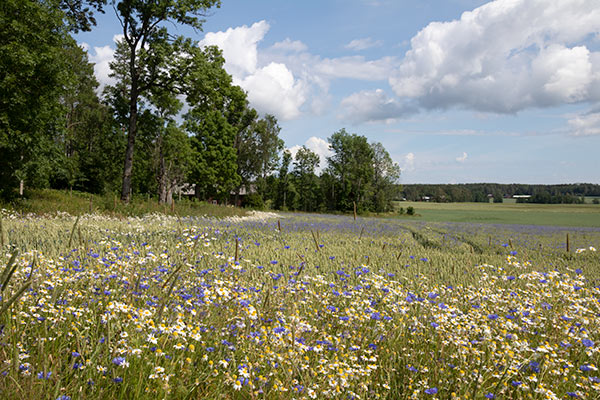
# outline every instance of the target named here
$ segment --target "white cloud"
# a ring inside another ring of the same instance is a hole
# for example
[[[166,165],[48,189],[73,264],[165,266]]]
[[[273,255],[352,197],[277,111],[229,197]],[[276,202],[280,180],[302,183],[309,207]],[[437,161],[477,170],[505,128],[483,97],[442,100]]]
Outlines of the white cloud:
[[[229,28],[224,32],[208,32],[199,44],[202,47],[213,45],[217,46],[223,51],[223,55],[226,61],[225,69],[235,78],[242,78],[255,72],[257,67],[257,44],[262,40],[269,29],[269,25],[265,20],[255,23],[249,27],[245,25],[240,27],[233,28]]]
[[[384,57],[380,59],[368,61],[362,56],[350,56],[330,59],[326,58],[319,61],[314,65],[314,73],[331,78],[345,78],[370,81],[375,81],[386,80],[393,72],[398,60],[394,57]]]
[[[100,94],[106,85],[113,85],[117,81],[113,78],[109,77],[111,70],[109,65],[114,59],[114,53],[115,49],[107,45],[102,47],[93,46],[94,53],[92,54],[88,49],[88,54],[90,62],[94,63],[94,73],[99,83],[98,91],[99,89]]]
[[[461,163],[465,162],[468,156],[466,152],[463,152],[461,156],[457,157],[456,160],[457,162]]]
[[[324,139],[317,137],[313,136],[308,139],[304,144],[306,147],[318,155],[319,155],[320,161],[319,168],[317,168],[317,172],[320,172],[327,167],[327,158],[331,156],[333,153],[329,146],[329,143]],[[291,153],[294,158],[297,152],[302,146],[300,145],[296,145],[288,149]]]
[[[249,75],[240,82],[240,86],[248,91],[248,98],[251,104],[261,112],[273,114],[279,118],[285,120],[294,119],[300,115],[300,108],[306,100],[306,88],[303,82],[295,80],[293,75],[284,64],[276,63],[272,63],[257,70],[251,75]]]
[[[375,47],[380,47],[384,44],[381,40],[374,40],[368,36],[367,38],[355,39],[350,42],[344,46],[347,50],[348,49],[359,51]]]
[[[292,72],[284,63],[270,62],[260,65],[258,57],[258,43],[262,41],[271,26],[264,20],[256,23],[249,27],[245,25],[240,27],[230,28],[223,32],[208,32],[200,43],[200,46],[217,45],[222,51],[226,61],[225,68],[233,77],[233,82],[247,91],[250,103],[261,113],[270,113],[282,120],[288,120],[298,117],[301,113],[300,109],[307,99],[307,84],[297,79]],[[274,45],[276,49],[286,51],[301,51],[305,49],[304,44],[287,39]]]
[[[600,9],[596,0],[560,1],[534,0],[497,0],[462,14],[460,20],[430,23],[411,39],[411,46],[400,66],[390,78],[389,82],[397,96],[415,98],[422,107],[431,109],[457,106],[486,112],[512,113],[531,107],[540,107],[587,101],[600,100],[600,54],[589,50],[584,42],[600,31]]]
[[[405,155],[401,164],[401,171],[404,172],[410,172],[415,170],[415,157],[414,153],[410,152],[409,153]]]
[[[284,40],[276,43],[272,45],[272,49],[277,50],[283,51],[298,52],[303,52],[308,49],[306,45],[299,40],[293,41],[289,38],[287,38]]]
[[[382,89],[377,89],[373,91],[364,91],[352,94],[341,101],[341,106],[342,112],[339,117],[344,120],[348,120],[354,123],[358,123],[366,121],[383,121],[392,122],[393,119],[406,116],[417,112],[416,108],[409,103],[402,103],[387,96]]]
[[[571,134],[575,136],[587,136],[600,135],[600,109],[596,109],[598,110],[593,110],[585,114],[576,116],[568,120],[568,123],[571,129]]]

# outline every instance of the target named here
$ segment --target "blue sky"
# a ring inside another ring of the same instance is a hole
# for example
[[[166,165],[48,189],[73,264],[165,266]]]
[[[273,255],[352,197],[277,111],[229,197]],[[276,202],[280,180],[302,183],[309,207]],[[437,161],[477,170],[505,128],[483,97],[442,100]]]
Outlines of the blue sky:
[[[212,10],[201,33],[182,28],[173,31],[197,39],[201,45],[219,45],[225,54],[227,70],[247,92],[252,106],[260,112],[277,115],[287,147],[293,150],[305,144],[326,159],[328,136],[342,128],[382,143],[402,169],[401,183],[460,183],[483,182],[553,183],[600,182],[600,4],[595,0],[499,0],[491,2],[470,0],[413,1],[397,0],[256,0],[224,0],[221,8]],[[80,33],[76,38],[87,49],[101,85],[109,83],[109,65],[121,27],[110,7],[91,33]]]

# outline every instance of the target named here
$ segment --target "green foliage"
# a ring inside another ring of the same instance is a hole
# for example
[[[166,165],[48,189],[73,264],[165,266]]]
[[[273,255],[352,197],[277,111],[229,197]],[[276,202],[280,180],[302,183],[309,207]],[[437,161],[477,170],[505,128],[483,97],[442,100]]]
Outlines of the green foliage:
[[[56,215],[63,212],[72,215],[79,215],[95,213],[117,217],[134,216],[142,216],[155,213],[182,216],[206,216],[225,217],[246,215],[245,211],[239,208],[213,205],[206,202],[183,198],[179,200],[175,195],[173,207],[159,203],[157,198],[142,194],[134,194],[130,203],[123,203],[119,201],[116,192],[101,195],[82,192],[47,189],[27,191],[24,198],[15,200],[9,203],[0,203],[0,207],[22,213],[30,213],[38,215]]]
[[[412,206],[408,206],[406,211],[407,215],[411,215],[411,216],[415,214],[415,210]]]
[[[355,134],[349,134],[343,129],[332,135],[329,139],[330,147],[334,154],[328,158],[328,173],[335,178],[335,189],[332,190],[333,197],[330,202],[337,210],[349,211],[353,209],[353,203],[356,203],[359,211],[363,210],[369,193],[374,171],[373,164],[373,150],[367,141],[366,137]]]
[[[298,201],[300,205],[300,209],[304,211],[311,211],[317,209],[318,202],[319,184],[318,178],[315,174],[320,162],[319,156],[303,145],[296,153],[294,163],[294,168],[293,173],[294,177],[295,187],[298,192]]]
[[[123,30],[123,40],[117,50],[119,54],[111,65],[114,74],[119,80],[116,86],[121,88],[112,90],[113,95],[124,91],[123,95],[119,94],[120,98],[127,99],[128,108],[127,117],[127,130],[128,134],[121,193],[121,199],[126,202],[130,199],[135,144],[137,133],[137,121],[140,102],[143,98],[151,96],[152,89],[160,88],[169,93],[176,94],[183,93],[188,76],[196,61],[197,47],[191,40],[181,36],[173,38],[164,24],[176,23],[200,30],[204,21],[201,17],[213,6],[220,6],[220,0],[161,0],[150,2],[135,0],[119,2],[116,7]]]
[[[11,197],[20,180],[44,186],[48,184],[48,178],[57,149],[53,141],[54,133],[60,130],[63,124],[63,112],[59,99],[68,80],[69,76],[63,50],[67,42],[68,36],[62,21],[63,14],[49,3],[30,0],[5,0],[0,6],[0,99],[0,196]]]

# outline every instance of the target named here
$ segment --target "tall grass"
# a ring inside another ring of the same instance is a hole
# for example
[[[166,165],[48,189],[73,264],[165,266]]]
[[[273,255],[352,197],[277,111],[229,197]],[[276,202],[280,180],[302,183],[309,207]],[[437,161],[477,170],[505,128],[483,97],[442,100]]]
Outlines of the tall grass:
[[[245,399],[337,398],[442,399],[599,398],[598,362],[600,349],[599,258],[595,249],[600,241],[599,229],[569,229],[572,251],[565,251],[566,230],[558,229],[460,224],[424,224],[418,222],[332,216],[282,214],[280,219],[185,217],[163,215],[123,218],[96,215],[37,217],[2,213],[6,241],[0,265],[9,264],[10,247],[21,250],[13,265],[18,265],[4,295],[7,299],[32,278],[35,282],[0,318],[0,391],[5,399],[62,397],[100,399],[161,398],[186,399],[222,398]]]
[[[56,214],[56,212],[65,212],[72,215],[93,214],[101,214],[120,217],[135,216],[142,216],[146,214],[159,213],[168,215],[191,216],[201,216],[205,215],[218,217],[241,216],[247,213],[243,210],[235,207],[215,205],[200,201],[195,201],[184,198],[180,200],[176,198],[173,206],[166,204],[159,204],[156,198],[139,195],[134,195],[129,203],[122,203],[116,194],[97,195],[74,191],[63,191],[47,189],[30,191],[24,199],[17,199],[10,203],[1,206],[21,213],[48,214]]]

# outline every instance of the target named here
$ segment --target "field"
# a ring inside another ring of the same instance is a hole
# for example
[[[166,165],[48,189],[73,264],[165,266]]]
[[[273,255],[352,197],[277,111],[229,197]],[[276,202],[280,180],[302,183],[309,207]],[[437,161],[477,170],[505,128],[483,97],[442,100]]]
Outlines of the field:
[[[401,207],[405,209],[412,206],[419,215],[419,219],[428,222],[440,222],[444,221],[457,222],[473,222],[499,224],[542,225],[555,226],[590,227],[600,227],[600,205],[592,204],[568,205],[560,204],[554,205],[548,204],[486,203],[445,203],[423,202],[395,202],[396,209]]]
[[[417,202],[418,218],[383,219],[284,213],[278,215],[258,213],[242,218],[181,217],[156,214],[139,217],[115,217],[87,214],[77,218],[63,213],[42,217],[2,212],[1,296],[0,309],[0,397],[4,399],[130,399],[311,399],[315,398],[364,399],[529,399],[600,398],[600,252],[600,227],[572,227],[435,222],[439,215]],[[503,205],[497,216],[503,222],[511,219]],[[455,220],[469,211],[454,208]],[[13,275],[4,265],[16,267]]]

